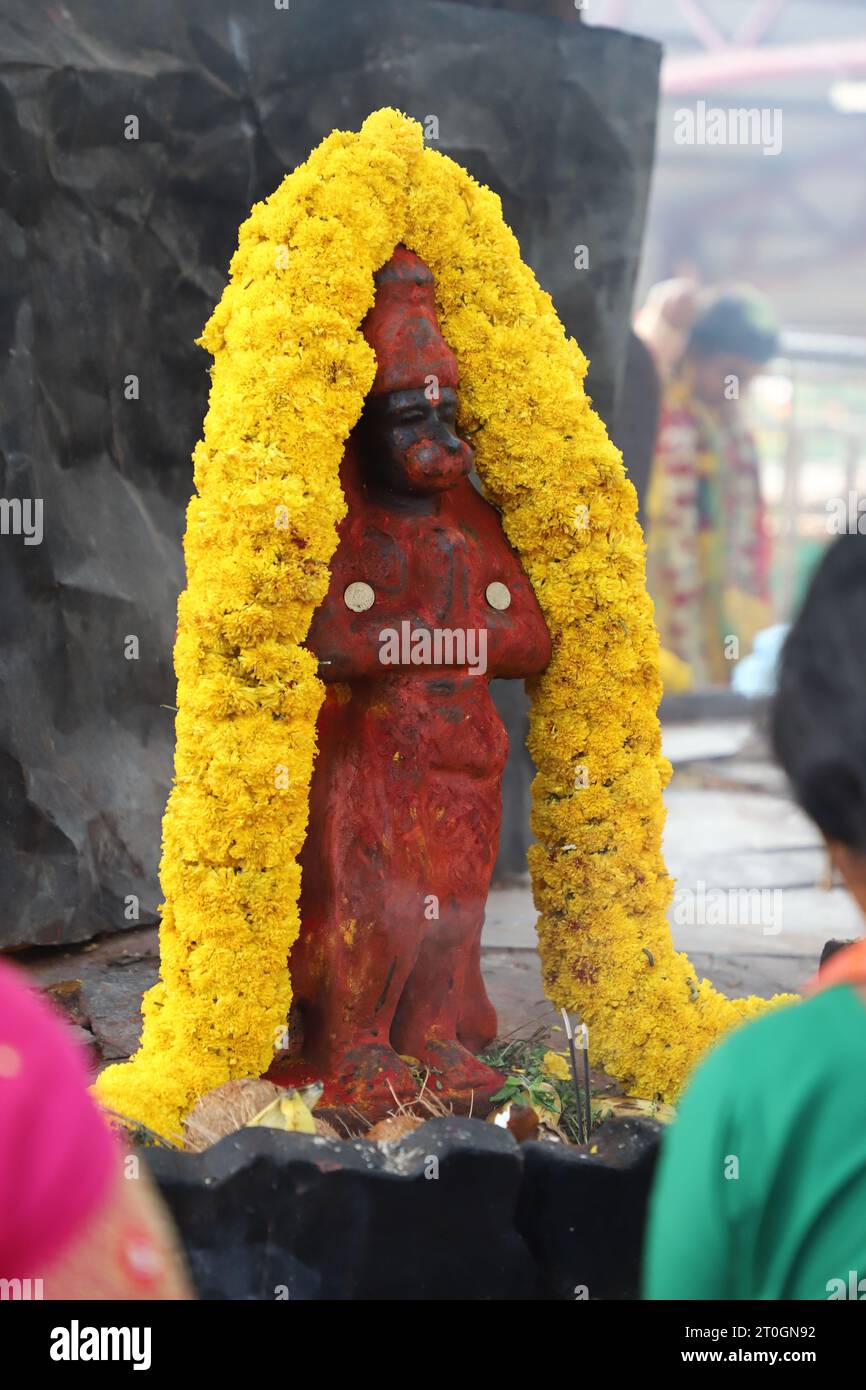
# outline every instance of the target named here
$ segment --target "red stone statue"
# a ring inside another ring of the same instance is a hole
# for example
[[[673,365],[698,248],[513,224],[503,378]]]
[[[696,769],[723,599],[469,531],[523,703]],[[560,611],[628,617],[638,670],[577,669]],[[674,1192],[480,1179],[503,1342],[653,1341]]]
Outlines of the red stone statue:
[[[290,959],[302,1063],[272,1068],[273,1080],[323,1079],[325,1107],[353,1104],[373,1121],[419,1090],[402,1053],[431,1068],[433,1092],[459,1109],[486,1110],[485,1099],[503,1083],[499,1074],[472,1055],[495,1037],[496,1017],[481,978],[480,938],[501,820],[501,779],[508,739],[488,691],[490,677],[525,677],[542,671],[550,657],[549,635],[533,590],[491,507],[469,480],[474,453],[456,433],[458,370],[437,323],[432,274],[416,255],[400,246],[376,278],[378,295],[362,329],[377,355],[378,371],[361,420],[348,443],[340,476],[349,511],[340,528],[328,594],[314,616],[307,644],[318,657],[327,695],[318,720],[318,753],[311,787],[309,829],[302,857],[301,932]]]

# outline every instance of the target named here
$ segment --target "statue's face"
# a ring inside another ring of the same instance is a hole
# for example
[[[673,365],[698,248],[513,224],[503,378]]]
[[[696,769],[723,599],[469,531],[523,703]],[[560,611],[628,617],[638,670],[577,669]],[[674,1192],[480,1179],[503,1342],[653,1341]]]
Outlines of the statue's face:
[[[378,480],[390,491],[413,495],[431,494],[450,489],[471,471],[474,457],[472,449],[456,434],[457,392],[451,388],[441,387],[437,401],[430,401],[422,388],[398,391],[369,398],[365,409],[364,440],[368,463]]]

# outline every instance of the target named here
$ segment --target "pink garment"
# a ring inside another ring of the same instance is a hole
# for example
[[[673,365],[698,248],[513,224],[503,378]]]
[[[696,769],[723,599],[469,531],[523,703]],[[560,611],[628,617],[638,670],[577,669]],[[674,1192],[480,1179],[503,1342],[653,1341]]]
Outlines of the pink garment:
[[[39,1278],[67,1244],[77,1237],[94,1211],[108,1198],[119,1157],[115,1142],[88,1091],[89,1080],[85,1059],[52,1007],[33,990],[22,972],[0,959],[0,1278]]]

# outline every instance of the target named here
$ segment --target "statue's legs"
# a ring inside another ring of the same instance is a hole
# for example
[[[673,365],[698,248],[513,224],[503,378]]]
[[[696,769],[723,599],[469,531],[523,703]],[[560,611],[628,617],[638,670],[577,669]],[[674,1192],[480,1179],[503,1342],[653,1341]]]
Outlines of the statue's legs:
[[[476,1059],[459,1038],[463,1018],[485,1032],[493,1025],[486,1037],[472,1036],[481,1047],[495,1036],[495,1013],[481,981],[480,940],[488,889],[496,854],[501,813],[499,772],[467,777],[465,772],[439,769],[429,774],[419,813],[428,847],[430,883],[438,916],[425,922],[426,929],[394,1018],[391,1035],[398,1052],[417,1057],[421,1062],[442,1072],[446,1091],[490,1093],[502,1085],[499,1074]]]
[[[467,961],[464,979],[463,1002],[459,1014],[457,1026],[457,1038],[471,1052],[476,1053],[482,1051],[492,1043],[497,1034],[497,1017],[495,1009],[487,993],[481,969],[481,938],[484,918],[483,914],[475,930],[467,950]]]
[[[290,957],[293,992],[300,1013],[304,1064],[326,1083],[325,1104],[351,1103],[372,1116],[394,1108],[394,1092],[401,1101],[417,1095],[418,1083],[391,1045],[391,1026],[400,995],[417,958],[425,922],[415,885],[424,855],[417,826],[406,836],[400,834],[400,805],[394,796],[386,765],[355,729],[347,730],[343,711],[326,706],[319,721],[319,753],[311,791],[309,830],[302,855],[301,934]]]
[[[416,688],[342,702],[333,694],[322,709],[318,730],[319,752],[311,789],[309,830],[302,856],[301,933],[289,963],[301,1022],[303,1061],[308,1072],[325,1080],[325,1104],[352,1103],[371,1116],[394,1108],[394,1092],[401,1101],[417,1095],[417,1082],[399,1054],[410,1056],[441,1073],[445,1096],[476,1092],[476,1104],[502,1083],[499,1075],[473,1057],[459,1036],[480,1047],[495,1034],[495,1015],[480,978],[480,933],[498,839],[504,732],[485,691],[472,685],[469,707],[439,691],[432,699]]]
[[[494,1070],[478,1060],[458,1039],[459,1021],[467,977],[467,924],[464,915],[458,913],[449,921],[439,921],[436,933],[428,933],[421,946],[416,964],[405,985],[393,1022],[391,1036],[397,1052],[416,1057],[425,1065],[441,1073],[446,1093],[474,1091],[487,1096],[500,1088],[503,1078]]]

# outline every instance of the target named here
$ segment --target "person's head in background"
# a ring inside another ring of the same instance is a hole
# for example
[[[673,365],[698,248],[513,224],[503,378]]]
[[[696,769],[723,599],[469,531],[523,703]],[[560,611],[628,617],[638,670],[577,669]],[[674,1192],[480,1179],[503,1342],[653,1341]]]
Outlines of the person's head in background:
[[[749,287],[733,287],[699,294],[680,370],[690,382],[695,395],[707,406],[714,409],[744,397],[752,380],[778,351],[778,330],[769,300]]]
[[[844,535],[825,553],[782,652],[771,730],[776,757],[788,776],[797,801],[822,832],[834,864],[862,911],[866,914],[866,535]]]

